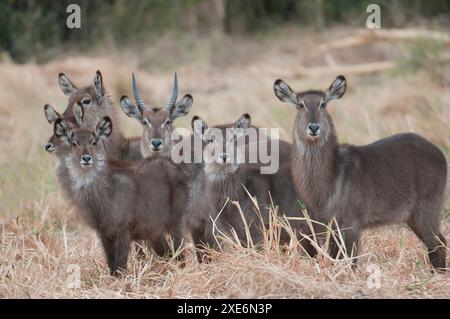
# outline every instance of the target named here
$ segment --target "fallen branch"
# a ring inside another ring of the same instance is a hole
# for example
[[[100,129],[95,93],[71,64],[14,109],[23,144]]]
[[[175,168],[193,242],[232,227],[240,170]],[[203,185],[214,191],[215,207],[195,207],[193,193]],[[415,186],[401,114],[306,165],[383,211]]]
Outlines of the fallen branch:
[[[345,48],[349,48],[381,40],[392,41],[409,41],[420,38],[433,39],[431,40],[439,41],[446,45],[450,45],[450,35],[447,33],[436,31],[412,29],[369,29],[365,30],[361,30],[357,31],[357,35],[352,36],[339,39],[325,43],[319,46],[319,52],[323,53],[331,50]]]
[[[358,75],[371,74],[394,69],[397,65],[391,61],[381,61],[379,62],[374,62],[358,64],[338,64],[315,67],[306,67],[300,66],[296,72],[293,76],[296,77],[308,77],[321,76],[331,74],[354,74]],[[450,63],[450,55],[447,55],[440,58],[437,62],[444,64],[446,63]]]

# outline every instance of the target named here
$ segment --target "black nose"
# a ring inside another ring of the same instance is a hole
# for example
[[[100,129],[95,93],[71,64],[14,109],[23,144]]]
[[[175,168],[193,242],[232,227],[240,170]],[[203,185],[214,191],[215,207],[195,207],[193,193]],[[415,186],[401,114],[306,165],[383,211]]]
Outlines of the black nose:
[[[47,150],[47,152],[51,149],[53,148],[53,144],[51,143],[48,143],[44,144],[44,148],[46,152]]]
[[[90,163],[92,161],[92,157],[90,155],[84,154],[86,155],[82,155],[81,158],[82,162],[86,163]]]
[[[162,144],[163,143],[161,139],[157,139],[153,138],[155,139],[151,139],[151,143],[154,148],[159,148]]]
[[[222,153],[218,156],[222,159],[223,162],[227,162],[227,161],[229,157],[230,156],[226,153]]]
[[[320,128],[320,124],[318,123],[310,123],[308,124],[308,128],[312,133],[316,133]]]

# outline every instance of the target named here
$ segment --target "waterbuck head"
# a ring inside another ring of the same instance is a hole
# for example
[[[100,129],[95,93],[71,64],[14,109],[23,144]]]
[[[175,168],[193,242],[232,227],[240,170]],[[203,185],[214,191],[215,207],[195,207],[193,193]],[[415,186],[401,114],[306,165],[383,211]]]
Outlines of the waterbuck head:
[[[173,128],[173,123],[177,118],[187,115],[192,106],[193,99],[190,94],[185,94],[181,100],[177,103],[178,89],[178,85],[177,76],[175,72],[172,93],[166,108],[149,108],[145,105],[138,88],[134,74],[132,74],[132,84],[133,92],[136,103],[135,105],[128,96],[121,96],[121,105],[122,109],[127,116],[137,119],[144,127],[144,131],[141,141],[141,148],[142,156],[146,157],[150,156],[154,153],[161,153],[167,156],[170,156],[172,145],[172,141],[171,136]]]
[[[82,106],[86,114],[84,121],[87,128],[91,128],[94,129],[98,121],[105,116],[114,116],[114,111],[111,104],[107,101],[105,89],[101,72],[97,70],[91,85],[81,88],[77,88],[70,80],[66,74],[60,73],[58,77],[59,85],[64,94],[70,97],[69,98],[68,104],[63,116],[71,115],[74,111],[76,105]]]
[[[346,80],[344,76],[340,75],[335,79],[327,90],[323,91],[310,90],[297,93],[292,90],[290,86],[280,79],[276,80],[274,84],[275,95],[283,102],[289,103],[295,106],[298,111],[295,123],[295,134],[296,138],[305,143],[312,144],[316,143],[320,145],[326,141],[334,132],[334,126],[330,115],[327,111],[327,104],[332,100],[341,98],[344,94],[346,90]]]
[[[59,119],[65,119],[65,120],[71,128],[79,128],[83,126],[84,112],[84,108],[80,105],[76,105],[73,110],[73,114],[64,117],[58,112],[50,105],[44,105],[44,110],[45,116],[48,122],[53,125]],[[58,156],[70,152],[70,147],[69,147],[53,134],[44,145],[44,150],[50,154],[54,154]]]
[[[94,131],[83,128],[72,128],[68,121],[64,119],[57,119],[54,124],[54,136],[71,150],[66,158],[66,166],[76,172],[76,175],[81,178],[88,177],[95,173],[97,171],[101,171],[105,165],[106,157],[106,150],[103,141],[111,135],[112,129],[112,120],[108,117],[103,117],[98,123]]]
[[[239,139],[245,135],[247,129],[250,127],[251,119],[249,114],[244,114],[235,122],[233,128],[208,128],[207,123],[197,116],[194,116],[192,120],[192,127],[195,135],[203,140],[204,144],[203,156],[205,165],[205,171],[209,177],[219,177],[237,171],[245,152],[245,143],[244,139]]]

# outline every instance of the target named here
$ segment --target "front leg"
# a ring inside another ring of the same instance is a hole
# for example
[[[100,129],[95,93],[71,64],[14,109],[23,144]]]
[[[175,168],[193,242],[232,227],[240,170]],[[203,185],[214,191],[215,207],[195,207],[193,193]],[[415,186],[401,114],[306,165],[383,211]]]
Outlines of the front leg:
[[[340,228],[340,232],[334,231],[336,239],[332,237],[330,240],[330,256],[333,258],[341,258],[348,257],[353,258],[353,264],[356,265],[360,239],[361,235],[361,231],[358,226],[353,225],[351,226],[347,226]],[[345,257],[341,250],[345,249]],[[344,243],[344,247],[342,247],[342,240]],[[340,238],[339,233],[341,234],[342,239]]]
[[[102,243],[111,275],[118,276],[120,270],[126,270],[126,267],[131,240],[130,236],[126,233],[121,234],[117,233],[115,234],[100,234],[100,238]]]

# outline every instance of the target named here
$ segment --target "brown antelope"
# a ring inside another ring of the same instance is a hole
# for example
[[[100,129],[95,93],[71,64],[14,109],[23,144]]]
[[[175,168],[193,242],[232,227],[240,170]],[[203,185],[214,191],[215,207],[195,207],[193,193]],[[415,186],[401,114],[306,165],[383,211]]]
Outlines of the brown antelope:
[[[335,128],[331,117],[327,110],[328,103],[343,96],[346,90],[346,79],[342,76],[338,76],[326,91],[307,91],[296,93],[281,79],[275,81],[274,86],[275,95],[282,101],[295,105],[297,112],[294,129],[295,150],[292,154],[292,172],[297,189],[302,195],[313,219],[326,224],[335,218],[344,238],[346,253],[356,255],[362,230],[374,226],[406,222],[426,246],[432,266],[437,269],[446,269],[446,241],[440,230],[441,217],[447,177],[447,163],[444,155],[438,148],[419,135],[408,133],[394,135],[364,146],[357,146],[346,144],[338,144]],[[336,257],[341,254],[336,244],[331,247],[331,254]]]
[[[140,138],[126,138],[120,130],[117,112],[108,98],[105,90],[101,73],[97,71],[92,84],[79,89],[74,85],[64,73],[60,73],[58,78],[60,87],[64,94],[68,95],[69,99],[67,107],[62,115],[50,108],[45,107],[45,112],[47,120],[52,124],[58,117],[68,118],[72,118],[75,110],[77,112],[77,106],[81,106],[83,113],[83,127],[90,129],[94,129],[97,122],[104,116],[109,116],[115,125],[115,129],[113,135],[109,138],[107,142],[111,158],[135,160],[141,158],[139,148]],[[49,141],[44,145],[45,150],[51,153],[55,151],[58,145],[54,143],[57,139],[51,137]]]
[[[178,85],[177,76],[175,72],[172,93],[166,108],[150,108],[146,107],[138,89],[135,77],[133,72],[132,77],[132,86],[136,104],[134,104],[128,96],[122,96],[120,101],[122,109],[127,116],[137,119],[144,127],[144,129],[140,144],[141,153],[143,157],[148,157],[160,153],[165,156],[169,157],[172,149],[172,139],[173,123],[177,118],[187,115],[192,106],[193,99],[190,94],[185,94],[181,100],[177,103],[178,91]]]
[[[72,129],[70,124],[64,119],[56,119],[54,126],[54,135],[70,149],[64,160],[68,171],[67,187],[71,189],[71,198],[89,225],[95,229],[101,239],[111,273],[117,275],[119,270],[125,270],[130,246],[132,240],[146,240],[150,242],[154,250],[160,255],[164,255],[167,251],[167,246],[164,238],[168,233],[174,241],[174,248],[182,247],[183,235],[181,224],[187,193],[183,172],[167,158],[160,156],[156,156],[138,161],[126,161],[108,160],[105,149],[106,141],[112,132],[112,120],[108,117],[104,117],[96,126],[94,131],[82,128]]]
[[[269,207],[272,203],[279,206],[279,213],[291,217],[301,217],[300,198],[294,186],[290,173],[289,161],[291,145],[284,141],[279,141],[279,154],[282,164],[276,174],[260,174],[260,163],[243,163],[242,160],[251,144],[246,144],[240,149],[236,146],[245,135],[251,120],[249,114],[244,114],[234,123],[234,128],[225,133],[225,129],[209,128],[205,122],[197,116],[193,117],[192,124],[194,134],[205,142],[204,157],[203,183],[196,199],[197,209],[189,211],[188,229],[190,229],[195,245],[200,246],[204,244],[214,247],[213,226],[212,220],[216,221],[216,226],[223,232],[227,232],[227,228],[232,227],[241,241],[245,241],[247,236],[243,220],[238,210],[230,201],[235,201],[239,202],[252,238],[256,242],[261,241],[261,221],[267,225],[269,218]],[[245,187],[251,195],[256,197],[259,205],[259,210],[262,216],[258,215]],[[292,226],[299,231],[302,224],[298,220],[292,222]],[[283,233],[281,241],[285,243],[288,239],[287,233]],[[222,135],[220,139],[216,138],[217,134]]]

